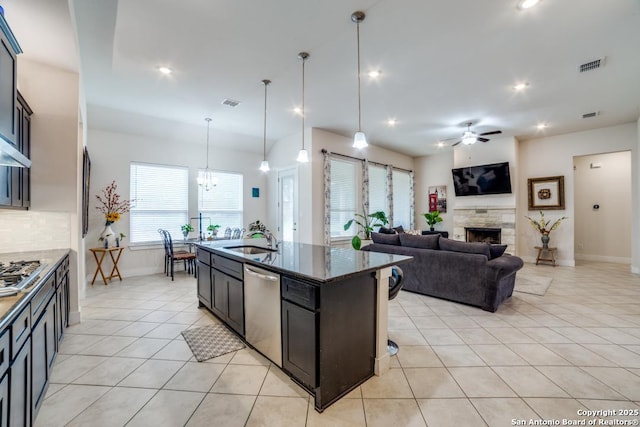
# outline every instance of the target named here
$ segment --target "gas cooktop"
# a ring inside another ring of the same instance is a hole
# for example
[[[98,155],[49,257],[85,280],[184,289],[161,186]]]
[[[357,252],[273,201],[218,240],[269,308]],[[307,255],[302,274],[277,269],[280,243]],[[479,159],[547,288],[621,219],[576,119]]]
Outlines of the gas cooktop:
[[[14,295],[19,291],[29,286],[33,281],[37,279],[46,266],[38,260],[23,261],[14,261],[7,263],[0,263],[0,296],[5,296]]]

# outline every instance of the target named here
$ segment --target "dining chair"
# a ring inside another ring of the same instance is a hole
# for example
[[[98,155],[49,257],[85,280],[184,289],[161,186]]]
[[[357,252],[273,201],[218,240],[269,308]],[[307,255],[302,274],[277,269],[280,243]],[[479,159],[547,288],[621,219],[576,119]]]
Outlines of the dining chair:
[[[190,274],[193,272],[194,276],[196,275],[195,260],[196,262],[196,254],[185,250],[174,250],[171,235],[167,230],[162,229],[158,229],[158,231],[162,236],[165,253],[164,264],[164,271],[167,277],[170,273],[172,281],[174,280],[174,263],[182,261],[186,272]]]
[[[229,227],[228,226],[225,230],[224,234],[224,238],[226,239],[230,239],[232,234],[232,229]]]

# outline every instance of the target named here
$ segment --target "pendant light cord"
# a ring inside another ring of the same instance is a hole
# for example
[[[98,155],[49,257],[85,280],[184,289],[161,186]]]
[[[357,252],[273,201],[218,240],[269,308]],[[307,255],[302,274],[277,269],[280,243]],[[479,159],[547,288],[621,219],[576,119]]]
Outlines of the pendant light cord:
[[[305,128],[305,65],[306,59],[304,56],[302,59],[302,150],[306,149],[305,148],[305,134],[304,136]]]
[[[361,83],[360,72],[360,34],[359,27],[360,23],[357,21],[357,87],[358,109],[358,132],[361,132],[361,100],[360,87]]]
[[[264,111],[263,132],[263,160],[266,160],[266,137],[267,115],[267,87],[270,82],[268,80],[264,80],[266,81],[263,81],[265,89],[264,104]]]
[[[210,126],[211,118],[207,118],[205,119],[207,122],[207,135],[206,160],[206,170],[208,170],[209,150],[209,138]]]

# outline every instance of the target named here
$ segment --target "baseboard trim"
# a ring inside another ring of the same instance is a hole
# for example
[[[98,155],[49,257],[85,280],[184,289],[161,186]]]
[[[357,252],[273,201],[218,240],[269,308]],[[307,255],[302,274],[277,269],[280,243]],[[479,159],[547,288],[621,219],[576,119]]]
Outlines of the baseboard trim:
[[[81,323],[81,312],[77,311],[71,311],[69,314],[69,325],[73,325]]]
[[[584,254],[580,254],[576,253],[574,259],[584,261],[603,262],[619,264],[631,264],[631,258],[623,257],[617,257],[596,255]]]

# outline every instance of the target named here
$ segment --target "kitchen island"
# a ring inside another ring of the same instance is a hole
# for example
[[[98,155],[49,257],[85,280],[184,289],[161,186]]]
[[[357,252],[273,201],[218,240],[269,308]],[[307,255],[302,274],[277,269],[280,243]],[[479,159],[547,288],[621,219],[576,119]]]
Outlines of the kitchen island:
[[[320,412],[374,375],[383,375],[389,368],[387,345],[388,291],[392,266],[411,261],[411,257],[289,242],[282,243],[277,250],[267,248],[264,238],[231,241],[203,242],[197,245],[198,291],[199,304],[208,309],[232,329],[251,346],[271,360],[315,398],[315,409]]]

